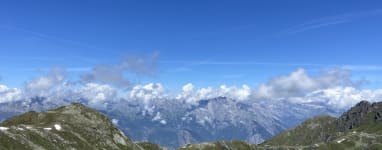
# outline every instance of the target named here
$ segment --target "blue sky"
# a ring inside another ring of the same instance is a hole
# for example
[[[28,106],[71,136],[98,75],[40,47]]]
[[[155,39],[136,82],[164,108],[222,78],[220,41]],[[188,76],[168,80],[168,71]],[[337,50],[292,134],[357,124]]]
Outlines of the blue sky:
[[[97,64],[115,64],[127,56],[148,56],[158,52],[160,56],[157,62],[158,69],[156,74],[148,76],[126,74],[126,77],[136,83],[159,82],[174,90],[190,82],[198,86],[239,85],[245,84],[254,86],[276,76],[288,74],[298,68],[303,68],[312,75],[317,74],[322,70],[337,67],[351,70],[354,79],[365,79],[369,81],[367,88],[380,88],[382,73],[381,51],[382,47],[382,2],[378,1],[321,1],[309,1],[304,0],[282,1],[269,0],[265,1],[156,1],[121,0],[110,1],[102,0],[52,0],[21,1],[0,1],[0,62],[0,82],[12,87],[21,87],[27,81],[44,74],[49,67],[65,67],[73,80]]]

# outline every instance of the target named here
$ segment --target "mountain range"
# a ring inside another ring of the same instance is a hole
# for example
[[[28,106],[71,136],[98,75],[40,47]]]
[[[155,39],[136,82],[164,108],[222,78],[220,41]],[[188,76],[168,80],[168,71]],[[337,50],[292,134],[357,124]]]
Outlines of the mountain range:
[[[252,144],[258,144],[270,138],[287,129],[297,125],[306,119],[321,114],[329,114],[334,116],[338,116],[341,110],[332,109],[328,106],[322,103],[295,103],[284,100],[280,100],[276,102],[266,101],[240,101],[225,97],[218,97],[211,99],[201,100],[194,104],[186,103],[178,100],[158,99],[149,103],[144,103],[137,101],[131,101],[123,100],[107,103],[102,107],[96,107],[97,110],[103,113],[120,129],[129,137],[136,141],[149,141],[170,149],[174,149],[188,144],[222,140],[228,141],[233,140],[240,140]],[[4,120],[13,116],[30,111],[43,111],[69,104],[74,101],[82,103],[91,107],[86,99],[69,100],[61,99],[57,99],[53,100],[42,97],[33,97],[33,98],[10,102],[0,104],[0,120]]]
[[[0,149],[109,149],[156,150],[165,149],[158,145],[148,142],[134,142],[120,130],[117,128],[116,123],[111,120],[104,114],[79,103],[72,103],[72,104],[43,112],[39,112],[31,111],[8,119],[0,123]],[[338,118],[326,115],[317,116],[307,120],[295,127],[287,130],[257,145],[235,140],[222,140],[214,142],[206,142],[195,144],[188,144],[178,149],[184,150],[203,150],[214,149],[221,150],[272,149],[382,149],[382,102],[374,103],[370,103],[366,101],[362,101],[344,113]]]

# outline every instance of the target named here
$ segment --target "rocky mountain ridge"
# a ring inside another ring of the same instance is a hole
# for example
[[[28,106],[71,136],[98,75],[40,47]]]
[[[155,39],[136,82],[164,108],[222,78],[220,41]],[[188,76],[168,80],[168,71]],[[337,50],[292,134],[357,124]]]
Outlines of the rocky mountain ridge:
[[[41,150],[68,149],[123,149],[143,150],[143,148],[124,135],[119,129],[114,126],[106,116],[79,103],[73,103],[73,104],[44,112],[39,112],[31,111],[4,121],[0,125],[0,149],[37,149]]]

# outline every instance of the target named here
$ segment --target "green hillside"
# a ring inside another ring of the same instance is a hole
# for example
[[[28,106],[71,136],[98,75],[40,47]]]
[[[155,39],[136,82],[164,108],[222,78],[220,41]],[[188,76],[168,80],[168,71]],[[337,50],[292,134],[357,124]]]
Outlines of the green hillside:
[[[134,143],[128,138],[118,129],[114,126],[106,116],[95,110],[88,108],[81,104],[77,103],[74,103],[68,106],[65,106],[52,110],[44,112],[29,112],[5,121],[0,124],[0,149],[5,150],[21,149],[25,150],[30,149],[44,149],[48,150],[69,149],[76,149],[80,150],[89,149],[115,149],[138,150],[144,149],[142,147]]]

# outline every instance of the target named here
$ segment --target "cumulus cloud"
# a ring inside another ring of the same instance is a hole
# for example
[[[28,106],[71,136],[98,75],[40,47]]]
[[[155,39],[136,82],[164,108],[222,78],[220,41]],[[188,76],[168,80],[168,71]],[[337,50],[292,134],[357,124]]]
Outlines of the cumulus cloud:
[[[54,68],[44,76],[32,80],[26,83],[24,89],[9,88],[4,85],[0,85],[0,103],[37,96],[41,96],[51,100],[58,99],[68,99],[77,100],[80,98],[86,99],[89,105],[97,107],[117,99],[135,100],[144,104],[150,114],[154,114],[154,106],[148,104],[156,100],[178,100],[190,104],[195,104],[201,100],[219,97],[228,97],[240,101],[247,101],[268,100],[273,101],[282,100],[286,100],[297,103],[323,103],[338,108],[344,108],[349,107],[362,100],[374,101],[382,99],[382,89],[373,90],[359,89],[359,83],[351,80],[351,73],[346,70],[336,68],[334,69],[326,70],[319,74],[314,76],[310,75],[303,69],[298,69],[287,75],[275,77],[253,89],[247,85],[237,86],[232,86],[222,85],[218,87],[207,87],[197,88],[191,83],[184,85],[181,92],[169,94],[161,83],[151,83],[140,85],[136,85],[127,90],[115,84],[129,84],[120,71],[130,69],[134,70],[138,73],[150,74],[150,70],[146,70],[141,68],[152,68],[154,58],[149,61],[142,59],[134,58],[120,64],[118,68],[125,68],[123,69],[116,69],[111,66],[103,66],[95,67],[93,71],[88,74],[92,76],[88,82],[70,82],[66,80],[64,70],[58,68]],[[98,77],[95,76],[102,75]]]
[[[51,90],[54,86],[56,86],[60,84],[64,81],[65,77],[64,69],[60,68],[51,68],[50,72],[46,75],[38,78],[36,78],[26,83],[26,89],[25,89],[29,94],[38,95],[38,96],[42,95],[46,95],[47,91]]]
[[[290,97],[291,101],[294,101],[302,103],[311,102],[323,102],[330,106],[337,108],[347,108],[352,106],[362,100],[375,101],[381,100],[382,98],[382,89],[371,90],[359,89],[358,89],[354,87],[350,87],[346,86],[348,87],[337,87],[320,90],[318,90],[308,93],[306,96],[302,97]]]
[[[195,103],[200,100],[213,98],[221,96],[233,98],[237,100],[246,100],[250,97],[251,93],[251,91],[250,87],[246,85],[242,85],[242,87],[238,87],[234,86],[229,87],[225,85],[222,85],[218,88],[209,87],[205,88],[201,88],[196,90],[194,90],[194,85],[190,83],[187,84],[182,87],[183,91],[175,98],[179,100],[183,100],[186,102],[191,103]]]
[[[314,76],[309,75],[305,70],[300,68],[287,75],[275,77],[253,89],[246,85],[242,85],[241,87],[221,85],[221,86],[217,88],[209,87],[196,89],[194,85],[190,83],[184,85],[181,93],[177,95],[176,99],[184,101],[188,103],[194,104],[200,100],[213,98],[221,96],[228,97],[237,100],[251,100],[255,102],[259,100],[269,100],[277,102],[277,100],[287,100],[296,103],[319,103],[326,104],[335,108],[347,108],[362,100],[367,100],[372,101],[382,98],[382,90],[366,90],[358,89],[360,82],[351,80],[351,74],[349,71],[337,68],[325,70],[318,75]]]
[[[308,75],[304,69],[301,68],[296,71],[292,72],[289,76],[280,76],[272,79],[265,83],[260,85],[255,89],[254,94],[255,98],[262,99],[276,99],[288,97],[303,96],[308,93],[316,90],[325,89],[338,86],[346,86],[350,85],[354,86],[356,84],[350,80],[350,72],[345,70],[338,69],[334,69],[325,71],[318,76],[314,77]]]
[[[97,65],[93,67],[91,72],[82,75],[81,78],[83,82],[98,82],[104,84],[109,84],[120,87],[125,87],[130,85],[130,82],[125,76],[126,73],[131,73],[141,75],[153,75],[156,71],[156,66],[159,55],[158,53],[155,53],[147,57],[143,57],[131,56],[127,57],[120,62],[120,63],[113,65],[107,65],[103,64]]]
[[[67,79],[65,69],[56,67],[51,69],[44,75],[25,82],[25,86],[21,90],[17,89],[12,89],[2,85],[0,93],[0,102],[11,101],[21,99],[29,99],[35,97],[43,97],[47,100],[71,100],[75,101],[82,98],[88,100],[89,105],[99,105],[111,100],[115,99],[119,91],[128,89],[132,85],[126,77],[127,74],[148,75],[153,75],[156,71],[156,65],[159,54],[155,53],[146,57],[131,56],[127,57],[117,64],[113,65],[97,65],[93,67],[91,71],[82,75],[79,81],[77,80],[72,81]],[[159,93],[163,93],[163,86],[159,84],[152,84],[150,85],[146,85],[139,89],[140,85],[133,88],[131,94],[132,98],[141,98],[145,100],[161,97]],[[152,94],[143,96],[143,93]]]
[[[0,103],[8,102],[10,101],[17,100],[21,98],[21,94],[22,94],[21,90],[14,88],[10,88],[4,85],[1,85],[0,83]]]
[[[236,98],[238,100],[247,100],[251,94],[251,90],[250,87],[244,84],[241,88],[233,87],[228,87],[225,85],[220,86],[220,90],[223,95],[227,97]]]
[[[116,89],[108,85],[104,85],[95,83],[87,83],[81,88],[80,88],[78,92],[81,97],[86,99],[87,100],[88,100],[89,105],[96,105],[94,106],[100,105],[108,101],[112,101],[116,97],[117,93]]]
[[[143,85],[137,85],[133,87],[129,94],[129,98],[132,99],[137,100],[141,100],[143,103],[148,104],[151,100],[160,99],[167,97],[164,92],[165,92],[165,90],[161,83],[150,83],[149,84]]]
[[[330,107],[342,109],[350,107],[358,102],[362,100],[374,101],[382,99],[382,89],[373,90],[359,89],[358,87],[364,81],[352,81],[350,72],[346,70],[336,68],[336,69],[325,70],[318,76],[309,76],[304,69],[299,69],[286,76],[280,76],[272,79],[265,83],[258,86],[253,92],[252,97],[257,100],[287,100],[296,103],[320,103],[328,105]]]

